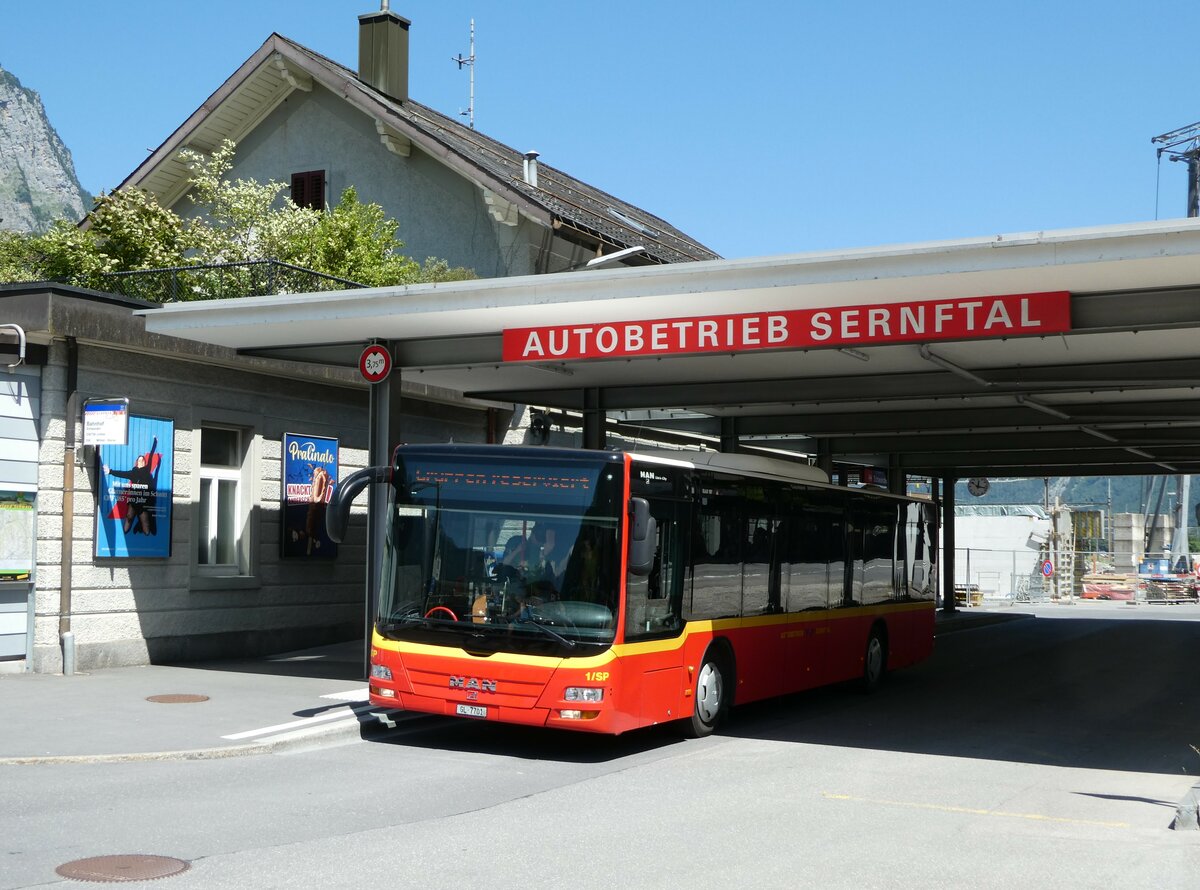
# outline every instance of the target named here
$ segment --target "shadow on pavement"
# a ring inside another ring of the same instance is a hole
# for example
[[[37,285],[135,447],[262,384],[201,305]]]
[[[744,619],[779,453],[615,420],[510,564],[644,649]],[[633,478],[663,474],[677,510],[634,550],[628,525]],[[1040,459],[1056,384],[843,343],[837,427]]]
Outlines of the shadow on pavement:
[[[922,665],[889,674],[882,690],[867,697],[837,686],[738,708],[723,733],[741,737],[1074,767],[1191,775],[1200,774],[1200,755],[1191,745],[1200,745],[1200,685],[1197,681],[1200,649],[1200,622],[1086,619],[1012,622],[939,637],[933,657]]]
[[[1016,621],[978,626],[963,632],[939,633],[933,657],[921,665],[890,673],[881,691],[865,697],[850,687],[832,687],[738,707],[721,735],[781,741],[1073,767],[1190,775],[1200,774],[1200,726],[1194,716],[1200,713],[1200,622],[1090,617]],[[361,735],[377,743],[570,762],[600,762],[681,742],[676,726],[653,727],[616,738],[410,714],[392,715],[392,727],[365,713],[360,715]],[[324,679],[364,685],[361,640],[271,657],[187,665],[206,670]],[[298,713],[303,718],[348,706],[333,702]]]
[[[670,726],[651,727],[615,737],[542,728],[479,722],[447,717],[424,716],[401,722],[395,730],[382,735],[368,724],[364,726],[363,737],[380,744],[510,757],[528,760],[574,763],[602,763],[683,742],[683,738],[678,730]]]
[[[335,680],[366,685],[363,651],[365,643],[360,639],[307,650],[250,658],[194,662],[181,662],[174,665],[193,669],[292,677]]]

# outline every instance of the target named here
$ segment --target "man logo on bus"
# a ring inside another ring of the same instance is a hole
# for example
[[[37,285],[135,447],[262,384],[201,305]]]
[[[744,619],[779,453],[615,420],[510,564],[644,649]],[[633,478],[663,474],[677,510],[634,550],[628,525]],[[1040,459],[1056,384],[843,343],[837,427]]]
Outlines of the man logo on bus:
[[[485,692],[496,693],[497,689],[495,680],[487,679],[480,679],[472,677],[458,676],[449,676],[449,688],[454,689],[462,689],[470,691],[481,691]]]

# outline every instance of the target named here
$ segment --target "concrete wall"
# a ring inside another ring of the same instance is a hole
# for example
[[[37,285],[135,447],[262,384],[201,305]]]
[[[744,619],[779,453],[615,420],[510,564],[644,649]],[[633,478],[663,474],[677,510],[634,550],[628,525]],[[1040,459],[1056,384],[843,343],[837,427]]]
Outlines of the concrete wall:
[[[957,515],[955,519],[955,583],[976,585],[985,596],[1009,596],[1017,590],[1021,580],[1037,576],[1041,545],[1049,538],[1050,519],[1030,514],[1004,516]]]
[[[1139,513],[1121,513],[1113,515],[1112,522],[1114,571],[1118,573],[1136,573],[1139,563],[1143,558],[1164,556],[1166,546],[1171,542],[1174,531],[1174,518],[1168,514],[1159,515],[1148,550],[1145,541],[1146,521],[1147,517]]]

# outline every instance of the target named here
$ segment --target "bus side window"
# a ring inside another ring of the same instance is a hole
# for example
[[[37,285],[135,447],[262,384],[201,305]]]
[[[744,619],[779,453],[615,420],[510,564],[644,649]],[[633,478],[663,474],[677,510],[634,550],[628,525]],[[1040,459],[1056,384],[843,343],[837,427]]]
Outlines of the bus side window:
[[[742,615],[754,615],[780,611],[778,557],[781,521],[775,519],[747,519],[747,538],[746,557],[743,566],[743,584]]]
[[[906,598],[920,600],[933,599],[932,549],[930,540],[932,531],[931,506],[923,504],[911,503],[907,505],[906,541],[905,552],[906,560],[905,583],[903,589]]]
[[[737,497],[714,489],[701,497],[698,509],[691,559],[693,577],[692,594],[686,616],[690,620],[740,616],[742,600],[742,549],[743,527],[737,515]]]
[[[834,607],[854,605],[852,579],[854,563],[848,552],[848,542],[852,532],[846,510],[846,496],[841,492],[835,492],[830,518],[829,535],[829,563],[830,604]]]
[[[831,539],[841,540],[840,514],[828,500],[824,493],[806,493],[792,495],[792,514],[787,524],[786,547],[784,558],[786,565],[786,611],[793,612],[828,608],[830,604],[831,561],[837,560],[832,580],[835,591],[832,605],[841,605],[842,587],[842,570],[840,548],[832,548]]]
[[[865,605],[876,604],[890,600],[894,594],[894,541],[897,513],[896,504],[891,501],[872,498],[855,505],[854,513],[859,530],[856,543],[861,542],[861,550],[856,559],[856,568],[860,584],[858,601]]]

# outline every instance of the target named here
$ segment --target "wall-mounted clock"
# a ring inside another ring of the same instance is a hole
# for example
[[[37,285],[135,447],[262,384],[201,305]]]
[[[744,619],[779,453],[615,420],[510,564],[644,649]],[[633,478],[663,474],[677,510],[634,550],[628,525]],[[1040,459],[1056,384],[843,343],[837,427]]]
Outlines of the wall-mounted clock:
[[[987,479],[983,477],[974,477],[968,480],[967,485],[968,492],[974,496],[981,496],[987,493],[990,487]]]

